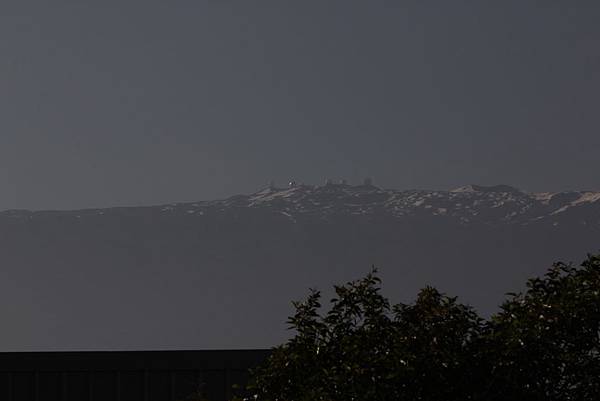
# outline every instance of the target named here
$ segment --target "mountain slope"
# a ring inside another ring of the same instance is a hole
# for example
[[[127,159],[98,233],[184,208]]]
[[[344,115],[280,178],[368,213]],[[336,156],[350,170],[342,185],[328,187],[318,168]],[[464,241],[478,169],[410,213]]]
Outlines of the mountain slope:
[[[540,274],[555,260],[578,261],[587,253],[600,250],[600,193],[591,191],[552,193],[526,193],[508,186],[465,186],[452,191],[390,190],[368,185],[329,184],[322,186],[297,185],[286,188],[266,188],[251,195],[239,195],[224,200],[156,206],[65,211],[8,211],[0,213],[1,306],[5,324],[0,339],[3,350],[68,349],[252,348],[272,346],[286,338],[285,320],[292,311],[290,300],[304,298],[309,287],[321,288],[328,297],[331,284],[359,278],[374,264],[380,268],[385,293],[394,301],[410,301],[418,289],[429,283],[474,305],[485,314],[493,312],[507,291],[518,290],[528,276]]]

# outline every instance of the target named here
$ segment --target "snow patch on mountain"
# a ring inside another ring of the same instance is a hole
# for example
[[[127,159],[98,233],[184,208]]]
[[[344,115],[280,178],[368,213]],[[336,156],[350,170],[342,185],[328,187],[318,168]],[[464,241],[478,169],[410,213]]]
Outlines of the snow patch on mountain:
[[[482,224],[489,225],[512,224],[536,224],[549,219],[553,223],[555,216],[582,210],[575,219],[582,224],[598,224],[600,220],[600,192],[582,191],[528,193],[507,185],[486,186],[468,185],[448,191],[434,190],[399,190],[379,188],[371,184],[354,186],[344,183],[334,184],[330,182],[325,185],[314,185],[298,184],[284,188],[278,188],[272,185],[249,195],[238,195],[220,200],[161,205],[150,208],[171,216],[186,216],[190,218],[204,218],[216,213],[235,213],[257,209],[270,214],[284,216],[296,223],[304,219],[328,219],[346,216],[359,216],[363,218],[399,219],[416,218],[453,219],[460,224]],[[68,218],[95,216],[99,218],[142,208],[109,208],[88,210],[57,212],[35,212],[16,210],[1,212],[0,216],[32,219],[54,213],[64,214]]]

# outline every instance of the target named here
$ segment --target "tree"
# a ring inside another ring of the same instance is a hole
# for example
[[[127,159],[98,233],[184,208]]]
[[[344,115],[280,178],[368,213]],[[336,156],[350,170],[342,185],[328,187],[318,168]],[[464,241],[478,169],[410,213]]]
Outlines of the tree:
[[[417,400],[471,400],[474,388],[479,382],[475,380],[478,362],[475,346],[480,339],[483,332],[483,320],[468,306],[458,303],[456,297],[449,297],[429,286],[418,293],[417,301],[412,305],[399,304],[395,308],[396,316],[395,334],[397,342],[394,371],[401,375],[396,382],[396,399]]]
[[[554,264],[544,277],[528,280],[525,293],[513,294],[501,307],[501,311],[491,319],[488,329],[488,341],[485,347],[485,352],[491,362],[490,373],[496,380],[491,381],[488,393],[491,399],[548,400],[593,400],[600,392],[600,256],[590,256],[578,267],[561,263]]]
[[[391,305],[380,293],[380,282],[375,267],[365,278],[335,287],[336,297],[331,300],[331,309],[321,316],[320,291],[312,290],[305,301],[293,302],[296,312],[287,321],[297,334],[286,343],[277,347],[263,365],[251,371],[251,380],[247,388],[257,401],[364,401],[379,400],[463,401],[552,401],[556,400],[583,401],[595,400],[600,391],[600,256],[590,256],[578,267],[557,262],[543,277],[529,280],[524,292],[509,294],[500,311],[487,321],[481,319],[473,309],[431,287],[421,290],[414,303]]]
[[[421,291],[415,303],[390,306],[388,300],[381,295],[377,271],[374,267],[364,279],[348,283],[344,286],[335,286],[336,297],[331,300],[332,307],[324,317],[319,314],[320,293],[313,289],[305,302],[293,302],[297,312],[288,321],[298,334],[288,342],[276,348],[264,366],[255,370],[249,388],[258,400],[287,401],[315,400],[340,401],[363,400],[439,400],[441,396],[446,400],[465,400],[463,393],[467,382],[461,372],[472,362],[468,348],[472,340],[479,336],[482,327],[480,318],[469,308],[429,287]]]

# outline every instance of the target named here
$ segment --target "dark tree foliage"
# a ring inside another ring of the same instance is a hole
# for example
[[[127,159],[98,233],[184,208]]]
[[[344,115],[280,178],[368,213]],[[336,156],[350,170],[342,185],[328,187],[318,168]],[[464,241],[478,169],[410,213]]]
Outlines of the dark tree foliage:
[[[559,263],[554,265],[544,277],[530,280],[524,293],[510,294],[501,311],[486,322],[472,309],[430,287],[420,290],[415,303],[391,305],[380,293],[380,281],[375,268],[363,279],[335,287],[336,297],[331,300],[331,308],[325,315],[321,314],[320,293],[312,288],[306,300],[293,303],[297,312],[287,321],[297,334],[286,343],[273,349],[273,353],[263,365],[253,370],[248,389],[257,401],[319,401],[421,400],[425,401],[482,400],[512,401],[563,400],[595,400],[600,391],[600,256],[590,256],[579,268]]]
[[[490,371],[491,379],[488,393],[489,399],[548,400],[594,400],[600,398],[600,256],[591,256],[578,268],[562,263],[556,263],[543,278],[528,280],[526,292],[518,294],[508,294],[512,297],[501,306],[501,311],[490,320],[484,352],[491,362]]]
[[[255,371],[250,388],[259,400],[284,400],[288,401],[311,400],[343,401],[356,400],[409,400],[430,399],[463,400],[462,393],[459,388],[469,384],[468,376],[463,374],[473,362],[469,349],[473,339],[482,333],[482,321],[471,309],[440,293],[433,288],[426,288],[420,292],[415,303],[390,306],[388,300],[380,294],[379,279],[374,268],[364,279],[335,287],[337,297],[331,300],[332,306],[325,316],[318,314],[320,293],[313,290],[305,302],[294,302],[296,313],[288,321],[298,334],[288,342],[276,348],[266,364]]]

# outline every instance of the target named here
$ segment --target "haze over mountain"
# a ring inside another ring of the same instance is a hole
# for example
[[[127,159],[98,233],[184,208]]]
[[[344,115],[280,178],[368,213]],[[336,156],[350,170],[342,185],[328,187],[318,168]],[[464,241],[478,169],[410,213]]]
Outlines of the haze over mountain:
[[[3,328],[0,334],[1,350],[227,348],[272,347],[287,338],[285,320],[293,310],[290,301],[304,298],[310,286],[323,290],[326,301],[329,297],[331,284],[359,278],[375,265],[380,269],[384,293],[394,301],[410,301],[421,287],[432,284],[472,305],[485,314],[492,313],[508,291],[518,290],[529,276],[541,274],[555,260],[578,262],[586,253],[600,250],[600,192],[526,193],[507,185],[489,186],[468,185],[451,191],[382,189],[369,183],[355,186],[329,182],[325,185],[294,185],[283,188],[271,186],[252,194],[233,196],[222,200],[172,204],[149,207],[126,207],[64,211],[37,211],[11,210],[0,213],[0,239],[4,247],[0,257],[3,275],[0,285]]]

